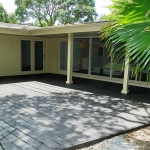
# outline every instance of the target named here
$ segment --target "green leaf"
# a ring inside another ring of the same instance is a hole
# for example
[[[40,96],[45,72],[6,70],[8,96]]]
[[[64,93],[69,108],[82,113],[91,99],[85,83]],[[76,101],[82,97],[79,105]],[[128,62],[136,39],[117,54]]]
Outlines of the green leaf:
[[[114,13],[112,14],[113,18],[115,18],[116,21],[112,23],[112,22],[105,26],[102,30],[102,34],[101,36],[103,40],[106,40],[106,45],[108,48],[111,54],[115,55],[117,54],[116,60],[116,64],[120,60],[127,55],[128,58],[130,58],[130,63],[131,65],[131,62],[134,67],[133,71],[131,72],[135,75],[139,73],[137,72],[147,72],[147,81],[150,81],[150,1],[148,0],[113,0],[114,4],[111,8]],[[116,47],[112,45],[120,45]]]

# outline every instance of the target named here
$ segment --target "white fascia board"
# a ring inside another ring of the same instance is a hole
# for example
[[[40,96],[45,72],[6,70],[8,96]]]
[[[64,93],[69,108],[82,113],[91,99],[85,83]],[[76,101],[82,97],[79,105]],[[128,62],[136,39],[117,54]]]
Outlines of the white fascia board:
[[[29,36],[45,35],[58,34],[73,33],[89,32],[97,31],[98,32],[102,26],[105,26],[103,25],[107,24],[107,22],[104,22],[100,23],[92,23],[86,24],[72,25],[56,26],[51,27],[47,27],[36,29],[30,30],[29,32]]]
[[[30,33],[28,32],[30,31],[26,30],[15,29],[9,28],[2,28],[1,26],[0,30],[0,34],[4,34],[13,35],[22,35],[26,36]]]

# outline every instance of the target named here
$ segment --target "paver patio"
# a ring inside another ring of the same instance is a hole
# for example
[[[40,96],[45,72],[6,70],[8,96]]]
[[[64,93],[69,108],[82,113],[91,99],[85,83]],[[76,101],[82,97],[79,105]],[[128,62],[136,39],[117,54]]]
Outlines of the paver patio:
[[[3,147],[9,150],[28,150],[37,149],[41,150],[60,149],[75,149],[78,147],[83,147],[109,137],[150,123],[150,89],[135,87],[130,87],[131,93],[127,95],[122,95],[120,92],[123,86],[119,84],[90,80],[86,79],[74,78],[74,84],[70,85],[65,84],[66,76],[47,74],[40,74],[42,75],[37,75],[9,77],[1,77],[0,80],[0,141]]]

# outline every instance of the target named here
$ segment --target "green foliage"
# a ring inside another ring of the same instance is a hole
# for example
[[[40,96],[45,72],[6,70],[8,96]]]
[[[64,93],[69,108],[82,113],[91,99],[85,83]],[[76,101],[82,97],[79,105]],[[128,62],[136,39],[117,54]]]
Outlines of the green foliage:
[[[139,72],[141,73],[145,70],[147,73],[147,81],[150,81],[150,1],[148,0],[113,0],[114,4],[112,8],[114,8],[115,13],[111,16],[115,17],[112,19],[117,21],[110,22],[110,23],[102,29],[102,39],[106,39],[106,45],[110,51],[111,55],[113,56],[117,54],[120,57],[117,57],[116,62],[118,62],[120,58],[130,59],[130,62],[134,67],[132,71],[133,75],[135,75]],[[115,47],[119,44],[120,46]]]
[[[15,15],[15,13],[10,13],[12,14],[7,14],[7,22],[10,23],[14,24],[18,24],[18,20]]]
[[[0,6],[0,22],[7,22],[7,14],[5,10],[2,5],[1,3]]]
[[[0,22],[11,23],[17,24],[18,22],[17,18],[16,18],[14,13],[10,14],[9,15],[3,7],[1,3],[0,5]]]
[[[118,20],[123,17],[124,17],[124,15],[126,12],[127,14],[129,10],[130,12],[130,7],[132,6],[128,4],[132,1],[130,0],[112,0],[113,4],[112,6],[109,6],[109,8],[111,12],[109,15],[105,16],[105,18],[103,19],[108,20]]]
[[[94,0],[15,0],[15,4],[17,5],[16,13],[19,19],[22,22],[29,20],[31,17],[33,20],[37,20],[35,22],[36,25],[41,26],[51,26],[57,23],[60,24],[72,24],[78,22],[85,22],[94,21],[97,15],[95,11],[95,4]]]

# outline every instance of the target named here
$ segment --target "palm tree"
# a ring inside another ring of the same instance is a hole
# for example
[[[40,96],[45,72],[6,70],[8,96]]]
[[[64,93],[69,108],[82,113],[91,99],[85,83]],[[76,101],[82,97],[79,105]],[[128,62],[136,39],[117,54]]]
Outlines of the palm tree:
[[[108,20],[108,18],[116,21],[112,21],[103,28],[101,37],[106,41],[106,45],[112,56],[113,58],[117,53],[117,56],[115,60],[116,64],[121,58],[129,59],[129,63],[133,65],[132,71],[132,75],[141,74],[142,74],[143,70],[147,75],[147,81],[150,81],[150,0],[112,0],[113,2],[113,6],[111,7],[112,13],[111,15],[107,17]]]

